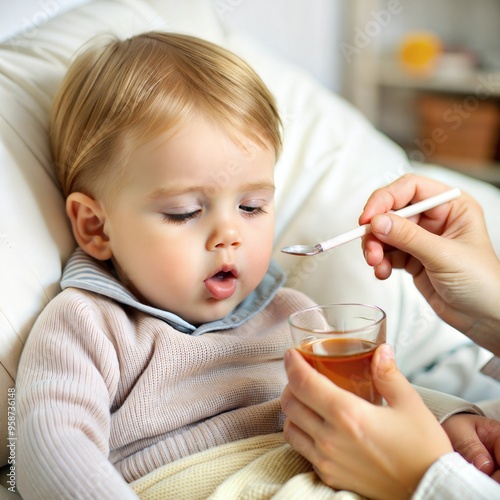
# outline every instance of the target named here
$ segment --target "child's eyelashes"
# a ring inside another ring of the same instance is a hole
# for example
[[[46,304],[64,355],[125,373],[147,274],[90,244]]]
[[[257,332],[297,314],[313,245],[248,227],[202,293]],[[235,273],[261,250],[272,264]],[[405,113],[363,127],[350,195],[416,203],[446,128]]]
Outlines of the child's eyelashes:
[[[165,213],[163,214],[164,222],[168,222],[176,224],[183,224],[196,217],[201,213],[201,210],[197,210],[191,212],[175,214],[169,214]]]
[[[203,209],[200,209],[189,212],[181,213],[164,213],[162,214],[164,222],[181,225],[186,223],[191,220],[201,215]],[[243,205],[239,205],[239,210],[247,217],[254,217],[263,214],[267,213],[263,207],[258,207]]]
[[[241,211],[242,211],[246,214],[245,215],[253,217],[258,215],[267,213],[264,209],[263,207],[257,207],[241,205],[239,207]]]

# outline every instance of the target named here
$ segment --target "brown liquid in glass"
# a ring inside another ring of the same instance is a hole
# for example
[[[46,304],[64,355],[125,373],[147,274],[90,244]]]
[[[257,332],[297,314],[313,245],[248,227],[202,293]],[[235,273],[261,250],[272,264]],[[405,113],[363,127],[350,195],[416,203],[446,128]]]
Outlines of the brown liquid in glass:
[[[359,339],[338,339],[318,339],[306,342],[300,346],[299,351],[308,363],[318,371],[330,379],[337,385],[361,397],[366,400],[378,405],[382,404],[382,398],[373,385],[371,373],[371,363],[375,349],[378,345],[373,342]]]

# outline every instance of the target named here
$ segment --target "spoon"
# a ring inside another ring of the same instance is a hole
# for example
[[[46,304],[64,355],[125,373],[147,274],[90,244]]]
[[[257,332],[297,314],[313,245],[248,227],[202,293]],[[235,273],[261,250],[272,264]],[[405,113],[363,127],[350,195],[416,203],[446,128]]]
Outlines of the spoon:
[[[350,231],[332,238],[326,241],[313,246],[309,245],[293,245],[282,248],[281,252],[294,255],[303,256],[310,256],[327,251],[333,248],[361,237],[371,232],[370,224],[364,224]],[[406,218],[413,216],[450,201],[461,195],[460,189],[454,188],[401,209],[390,213]]]

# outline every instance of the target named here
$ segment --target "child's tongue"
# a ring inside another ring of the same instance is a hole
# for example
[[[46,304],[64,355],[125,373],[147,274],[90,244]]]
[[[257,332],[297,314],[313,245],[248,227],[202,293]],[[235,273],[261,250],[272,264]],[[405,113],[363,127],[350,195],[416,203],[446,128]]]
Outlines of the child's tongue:
[[[232,296],[236,289],[237,283],[237,279],[232,273],[228,272],[220,272],[205,280],[205,284],[208,290],[212,296],[216,299],[221,300],[226,299]]]

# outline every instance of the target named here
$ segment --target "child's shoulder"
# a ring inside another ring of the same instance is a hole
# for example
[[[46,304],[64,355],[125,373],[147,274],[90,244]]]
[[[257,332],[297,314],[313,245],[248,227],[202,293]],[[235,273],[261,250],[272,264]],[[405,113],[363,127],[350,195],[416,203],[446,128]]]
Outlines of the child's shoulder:
[[[86,290],[68,287],[62,291],[48,303],[36,320],[28,336],[28,342],[32,345],[50,343],[50,339],[57,339],[57,342],[78,343],[82,341],[86,343],[100,342],[106,339],[113,343],[117,336],[117,332],[129,331],[132,336],[136,333],[135,325],[128,316],[125,307],[111,299]]]
[[[106,302],[110,300],[106,297],[86,290],[74,287],[68,287],[60,292],[50,301],[46,307],[63,307],[70,304],[80,304],[83,306],[87,305],[89,307],[97,307],[100,303],[104,301]]]
[[[59,319],[61,321],[66,321],[84,320],[87,316],[95,319],[118,314],[122,307],[113,300],[98,294],[78,288],[68,287],[55,296],[45,307],[39,317],[42,321],[45,318]]]

